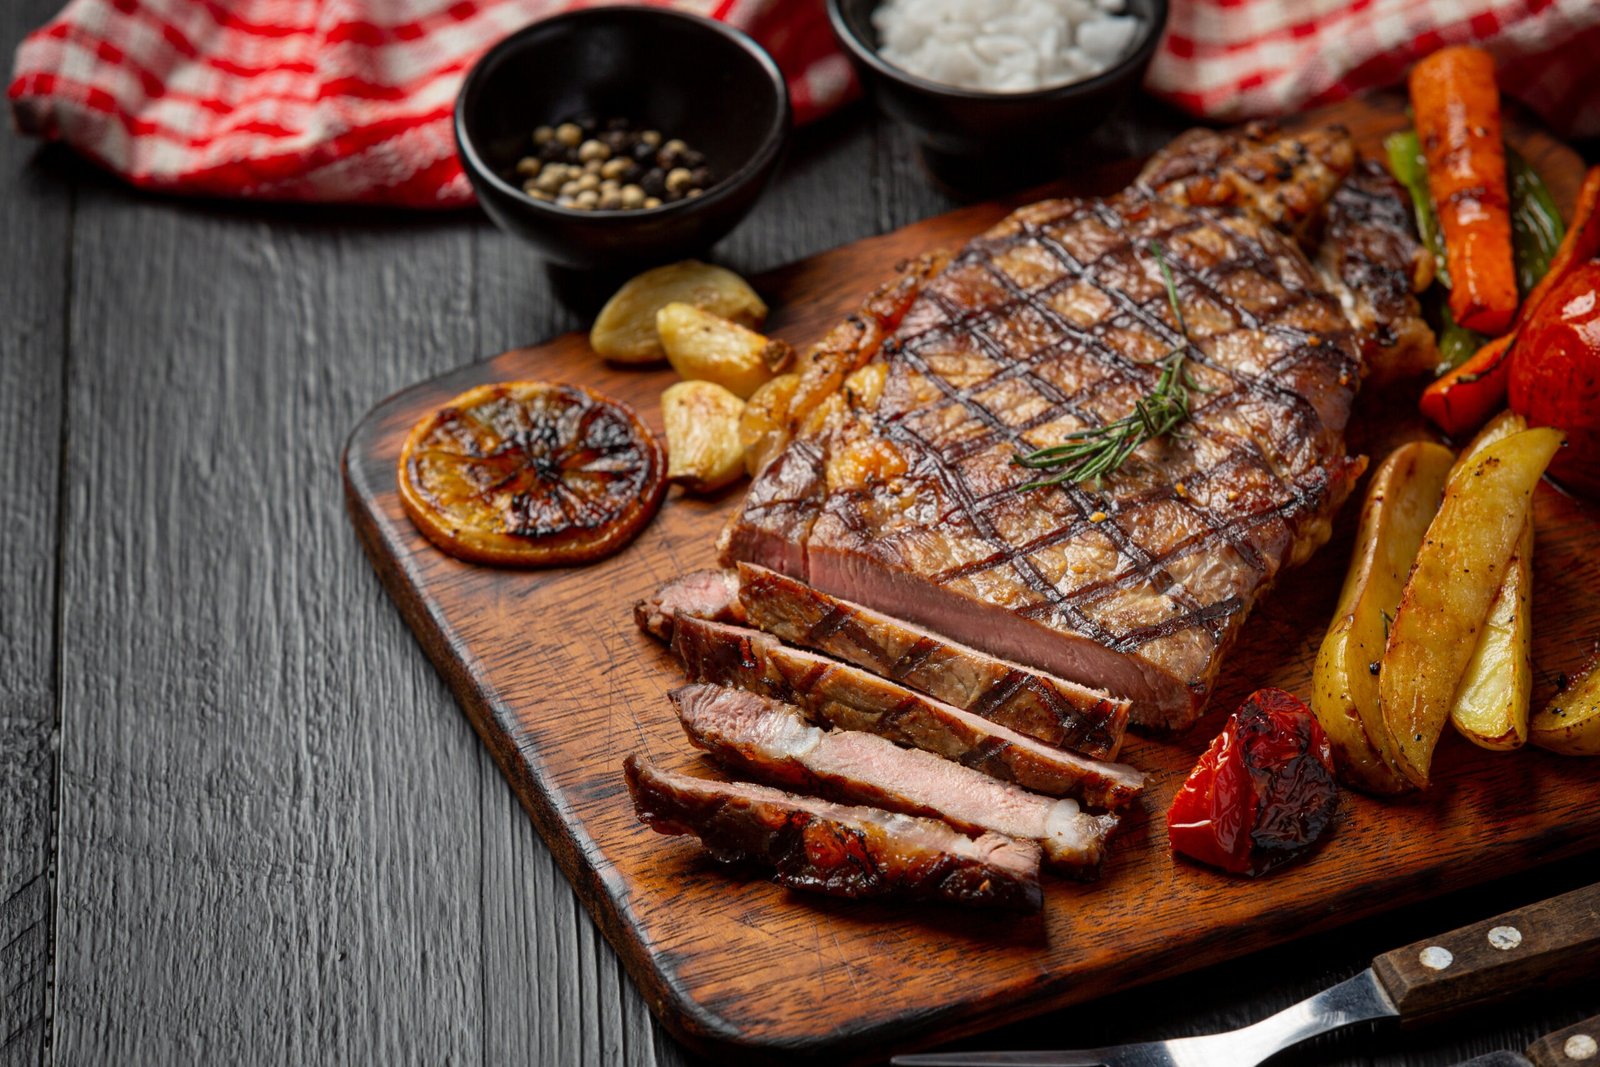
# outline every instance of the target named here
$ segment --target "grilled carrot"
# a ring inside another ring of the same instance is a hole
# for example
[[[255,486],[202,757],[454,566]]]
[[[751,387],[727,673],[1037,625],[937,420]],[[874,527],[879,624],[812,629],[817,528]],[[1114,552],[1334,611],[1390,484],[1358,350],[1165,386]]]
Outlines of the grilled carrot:
[[[1429,187],[1444,237],[1451,284],[1450,309],[1458,324],[1488,335],[1500,334],[1510,325],[1518,305],[1499,103],[1492,57],[1482,49],[1458,45],[1435,52],[1412,69],[1409,85],[1413,114],[1426,161]]]
[[[1475,355],[1428,386],[1421,399],[1421,409],[1428,418],[1454,437],[1473,429],[1504,404],[1517,332],[1536,316],[1549,294],[1574,268],[1600,254],[1600,165],[1588,170],[1578,196],[1574,216],[1542,279],[1534,286],[1516,317],[1515,330],[1484,345]]]

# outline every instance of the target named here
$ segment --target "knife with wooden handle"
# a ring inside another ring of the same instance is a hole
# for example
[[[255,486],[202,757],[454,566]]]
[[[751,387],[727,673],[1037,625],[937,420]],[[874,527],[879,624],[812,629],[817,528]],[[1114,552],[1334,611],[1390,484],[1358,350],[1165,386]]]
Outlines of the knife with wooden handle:
[[[1368,970],[1256,1024],[1228,1033],[1079,1051],[937,1053],[897,1056],[892,1062],[903,1067],[1250,1067],[1310,1037],[1362,1022],[1396,1020],[1403,1024],[1427,1021],[1518,995],[1600,974],[1600,887],[1598,883],[1379,956]],[[1473,1067],[1556,1067],[1600,1067],[1600,1051],[1592,1047],[1599,1036],[1578,1026],[1535,1042],[1525,1057],[1505,1052],[1471,1061]]]
[[[1595,1016],[1541,1038],[1528,1047],[1525,1053],[1499,1052],[1477,1057],[1464,1063],[1458,1067],[1593,1067],[1600,1064],[1600,1016]]]

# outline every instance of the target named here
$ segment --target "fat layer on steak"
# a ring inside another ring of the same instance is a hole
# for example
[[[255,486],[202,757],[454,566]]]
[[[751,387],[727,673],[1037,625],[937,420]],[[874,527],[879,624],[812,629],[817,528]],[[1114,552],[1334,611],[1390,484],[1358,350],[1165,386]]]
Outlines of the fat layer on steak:
[[[1156,728],[1183,728],[1197,719],[1222,659],[1255,601],[1286,565],[1302,560],[1327,538],[1330,520],[1361,468],[1345,455],[1344,432],[1360,371],[1358,333],[1286,228],[1302,238],[1354,159],[1345,135],[1323,130],[1317,136],[1245,146],[1278,170],[1256,181],[1249,161],[1228,172],[1229,206],[1207,206],[1214,176],[1174,154],[1146,172],[1150,183],[1108,200],[1055,200],[1027,206],[969,244],[920,288],[903,320],[831,406],[823,403],[758,475],[720,544],[723,564],[754,563],[997,656],[1132,698],[1132,720]],[[1196,385],[1183,431],[1146,444],[1104,481],[1024,489],[1036,476],[1013,458],[1131,413],[1177,349],[1185,351]],[[1170,308],[1158,255],[1171,271],[1184,322]]]
[[[752,564],[739,564],[738,597],[750,624],[794,644],[816,649],[1046,742],[1097,758],[1116,758],[1127,723],[1129,701],[976,650],[879,612],[832,597],[790,577]]]
[[[864,671],[811,652],[790,648],[764,632],[685,616],[678,618],[672,645],[690,681],[737,687],[798,707],[813,724],[876,734],[898,745],[920,749],[1037,793],[1075,799],[1092,808],[1119,810],[1136,798],[1145,786],[1144,775],[1126,765],[1090,759],[1052,746]]]
[[[630,754],[623,766],[638,818],[661,833],[697,835],[710,855],[722,862],[751,864],[770,871],[775,881],[787,887],[842,897],[928,899],[1016,910],[1036,910],[1043,901],[1038,876],[1041,851],[1037,845],[990,833],[971,839],[941,821],[795,795],[762,785],[716,782],[666,771]]]
[[[902,748],[876,734],[847,730],[826,731],[804,721],[798,708],[746,691],[707,684],[690,684],[669,693],[688,738],[732,771],[773,785],[903,813],[938,818],[972,835],[993,832],[1039,844],[1048,863],[1058,871],[1082,878],[1095,877],[1104,855],[1107,837],[1116,826],[1116,816],[1084,814],[1075,800],[1041,796],[919,749]]]

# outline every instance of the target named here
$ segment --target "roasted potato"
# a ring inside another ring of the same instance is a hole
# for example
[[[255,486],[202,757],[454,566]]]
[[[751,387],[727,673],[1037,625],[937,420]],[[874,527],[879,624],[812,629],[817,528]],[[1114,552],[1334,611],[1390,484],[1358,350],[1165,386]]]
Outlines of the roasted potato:
[[[1391,626],[1379,676],[1380,701],[1386,725],[1398,744],[1397,768],[1417,786],[1427,786],[1432,756],[1491,604],[1505,574],[1528,515],[1532,492],[1561,442],[1561,433],[1548,429],[1533,429],[1514,434],[1486,447],[1451,475],[1440,510],[1429,527]]]
[[[1450,714],[1452,725],[1473,743],[1491,750],[1513,750],[1527,742],[1529,704],[1532,685],[1531,640],[1531,597],[1533,530],[1531,515],[1526,520],[1515,551],[1489,610],[1475,649],[1457,690]],[[1487,446],[1527,428],[1524,418],[1508,410],[1491,420],[1464,451],[1458,466],[1466,465]]]
[[[789,440],[787,427],[788,409],[801,377],[792,371],[772,379],[758,389],[749,397],[739,424],[739,441],[744,450],[744,461],[747,472],[753,477]]]
[[[1600,660],[1596,660],[1582,677],[1570,683],[1543,709],[1533,715],[1530,725],[1529,738],[1533,744],[1561,754],[1579,756],[1600,756]]]
[[[701,380],[715,382],[745,400],[792,359],[792,349],[783,341],[771,339],[721,316],[682,302],[672,302],[657,311],[655,326],[671,367],[685,380]]]
[[[687,303],[751,328],[759,327],[768,313],[765,303],[740,276],[724,268],[690,260],[649,270],[626,282],[601,310],[590,333],[591,347],[602,357],[619,363],[647,363],[667,358],[657,331],[656,313],[664,306],[676,302]]]
[[[1387,631],[1422,539],[1441,501],[1454,456],[1448,448],[1428,442],[1412,442],[1394,450],[1374,474],[1363,505],[1355,549],[1332,624],[1319,651],[1314,669],[1312,707],[1334,747],[1338,775],[1350,786],[1374,794],[1394,794],[1412,787],[1394,767],[1398,749],[1381,715],[1378,679],[1374,670],[1383,657]]]
[[[697,380],[677,383],[663,392],[661,402],[667,437],[668,478],[693,492],[709,494],[729,485],[744,473],[743,461],[744,449],[739,440],[739,422],[745,406],[743,401],[721,386],[711,382]]]

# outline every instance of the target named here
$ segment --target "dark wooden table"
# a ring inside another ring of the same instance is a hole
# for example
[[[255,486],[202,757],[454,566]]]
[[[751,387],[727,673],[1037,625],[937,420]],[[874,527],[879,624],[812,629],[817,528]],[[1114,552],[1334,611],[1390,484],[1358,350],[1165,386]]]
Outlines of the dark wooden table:
[[[399,1063],[678,1064],[692,1061],[654,1022],[371,572],[344,517],[337,462],[344,437],[368,408],[398,387],[581,324],[532,254],[472,212],[436,215],[168,201],[139,195],[57,151],[0,135],[0,805],[0,1063]],[[1059,1047],[1201,1032],[1244,1024],[1359,970],[1376,951],[1600,877],[1593,856],[1487,885],[1192,978],[1146,988],[969,1044]],[[717,255],[736,269],[759,270],[937,212],[954,202],[928,182],[906,133],[858,108],[800,136],[778,184]],[[1446,1065],[1600,1012],[1600,989],[1554,992],[1519,1009],[1481,1014],[1442,1030],[1322,1041],[1284,1062]],[[1102,131],[1083,153],[1133,156],[1157,147],[1182,120],[1143,104]],[[0,9],[0,54],[51,13],[58,0],[14,0]]]

